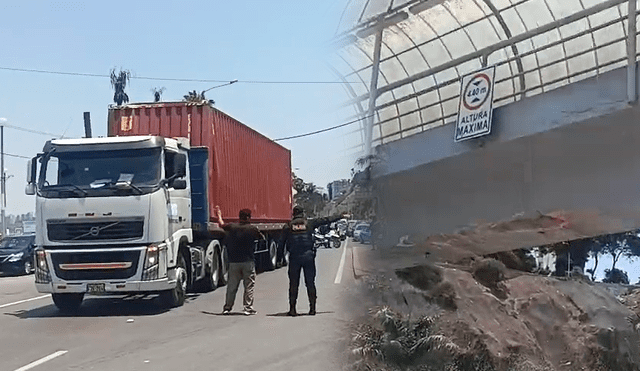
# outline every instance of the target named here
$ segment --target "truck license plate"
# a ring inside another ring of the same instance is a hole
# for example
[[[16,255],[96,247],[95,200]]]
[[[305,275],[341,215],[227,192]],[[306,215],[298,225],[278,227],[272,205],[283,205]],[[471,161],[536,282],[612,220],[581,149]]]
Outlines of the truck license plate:
[[[105,284],[103,283],[88,283],[87,286],[87,292],[90,293],[101,293],[105,292]]]

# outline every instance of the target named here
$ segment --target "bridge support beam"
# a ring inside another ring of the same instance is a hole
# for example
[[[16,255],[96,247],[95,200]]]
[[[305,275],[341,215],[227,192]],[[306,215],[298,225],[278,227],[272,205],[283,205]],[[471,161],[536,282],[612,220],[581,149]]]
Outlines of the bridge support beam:
[[[628,100],[630,104],[634,104],[637,99],[637,74],[636,59],[637,49],[636,45],[637,41],[637,34],[636,19],[637,5],[636,0],[629,0],[628,7],[628,32],[627,34],[628,38],[627,45],[628,59],[627,72],[627,88]]]

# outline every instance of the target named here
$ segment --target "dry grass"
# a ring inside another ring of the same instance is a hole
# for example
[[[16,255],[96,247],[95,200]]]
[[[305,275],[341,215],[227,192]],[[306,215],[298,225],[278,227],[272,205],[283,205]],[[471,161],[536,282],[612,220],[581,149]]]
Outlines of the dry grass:
[[[449,340],[446,336],[436,333],[437,316],[425,316],[412,320],[393,311],[387,307],[382,307],[372,311],[369,323],[358,324],[354,330],[351,344],[353,360],[351,371],[377,370],[384,371],[400,370],[423,371],[441,370],[458,371],[467,370],[467,365],[471,366],[473,370],[494,370],[481,365],[487,362],[478,357],[470,357],[457,345]]]

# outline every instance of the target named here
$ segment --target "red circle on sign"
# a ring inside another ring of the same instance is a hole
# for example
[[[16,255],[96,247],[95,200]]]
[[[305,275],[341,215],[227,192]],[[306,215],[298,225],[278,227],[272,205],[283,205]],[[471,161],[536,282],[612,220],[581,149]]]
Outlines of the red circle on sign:
[[[469,110],[475,110],[482,106],[487,100],[490,94],[490,86],[491,86],[489,77],[486,74],[482,73],[473,77],[467,84],[463,92],[462,101],[464,106]],[[487,92],[483,100],[479,104],[475,105],[471,105],[467,103],[466,98],[469,87],[473,81],[479,78],[484,79],[487,84]]]

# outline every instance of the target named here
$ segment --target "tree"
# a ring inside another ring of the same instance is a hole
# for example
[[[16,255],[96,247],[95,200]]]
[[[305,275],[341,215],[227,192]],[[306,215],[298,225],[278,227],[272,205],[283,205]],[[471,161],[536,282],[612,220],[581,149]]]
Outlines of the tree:
[[[293,180],[293,187],[296,192],[294,196],[294,202],[305,210],[305,214],[309,216],[316,216],[323,210],[327,203],[327,201],[324,196],[321,188],[312,183],[313,182],[308,183],[294,174],[292,174]]]
[[[629,284],[629,280],[628,276],[626,272],[620,269],[615,268],[613,269],[605,269],[605,277],[602,282],[608,283],[612,283]]]
[[[616,270],[616,265],[620,258],[624,256],[631,259],[640,255],[640,239],[637,231],[631,231],[622,233],[600,236],[597,239],[602,246],[600,250],[602,254],[610,254],[612,257],[612,262],[611,271]]]
[[[127,70],[121,70],[116,75],[115,68],[111,69],[110,77],[111,85],[114,90],[114,101],[118,106],[129,102],[129,97],[125,92],[126,86],[130,79],[131,73]]]
[[[152,88],[151,91],[153,92],[154,96],[154,102],[160,102],[162,93],[165,91],[165,87],[159,88],[155,87],[157,88]]]
[[[640,256],[640,237],[637,230],[627,232],[598,236],[591,239],[590,256],[594,259],[595,263],[594,268],[586,270],[595,281],[595,274],[598,264],[598,260],[599,256],[609,254],[612,258],[612,265],[610,269],[606,269],[605,272],[612,272],[608,274],[615,278],[618,275],[616,265],[621,257],[625,257],[631,259]]]
[[[594,259],[594,267],[590,269],[588,269],[585,271],[591,275],[591,280],[595,282],[595,273],[597,269],[598,265],[598,258],[600,254],[600,253],[597,249],[593,249],[589,251],[589,255]]]
[[[183,100],[187,102],[191,102],[198,103],[206,102],[212,105],[215,104],[214,100],[207,100],[205,96],[205,91],[200,92],[202,93],[197,93],[196,90],[192,90],[194,91],[189,91],[188,94],[183,96]]]

